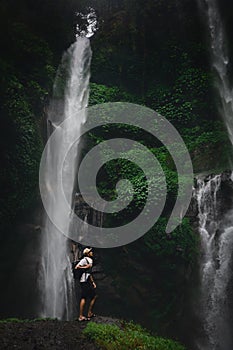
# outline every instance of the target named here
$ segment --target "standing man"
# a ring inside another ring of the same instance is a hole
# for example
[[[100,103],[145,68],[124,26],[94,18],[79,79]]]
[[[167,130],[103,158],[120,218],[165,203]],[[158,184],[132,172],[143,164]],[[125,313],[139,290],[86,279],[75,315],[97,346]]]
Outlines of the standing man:
[[[83,252],[84,257],[81,260],[75,267],[75,269],[83,269],[83,272],[80,278],[81,295],[80,306],[79,317],[78,319],[80,322],[90,320],[90,318],[94,317],[95,315],[93,312],[93,308],[97,297],[96,292],[96,285],[91,274],[91,269],[93,265],[93,253],[92,248],[85,248]],[[87,299],[90,299],[90,305],[89,303],[88,314],[86,318],[84,315],[84,310],[85,304]]]

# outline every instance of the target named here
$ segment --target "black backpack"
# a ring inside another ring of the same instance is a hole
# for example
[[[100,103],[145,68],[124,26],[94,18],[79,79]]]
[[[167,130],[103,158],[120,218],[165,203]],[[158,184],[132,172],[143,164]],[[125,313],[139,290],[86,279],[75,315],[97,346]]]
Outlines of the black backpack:
[[[79,259],[81,260],[78,260],[74,262],[72,262],[72,268],[73,276],[75,280],[80,280],[83,273],[87,272],[90,273],[90,269],[75,269],[75,266],[83,259]],[[89,263],[88,260],[87,263]]]

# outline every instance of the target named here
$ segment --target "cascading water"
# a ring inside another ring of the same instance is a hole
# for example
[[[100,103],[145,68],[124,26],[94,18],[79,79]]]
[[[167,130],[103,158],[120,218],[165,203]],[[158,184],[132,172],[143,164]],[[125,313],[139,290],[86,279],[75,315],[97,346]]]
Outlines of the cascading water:
[[[233,209],[220,218],[216,200],[221,183],[220,175],[215,177],[206,182],[199,180],[196,193],[197,197],[199,212],[199,227],[203,250],[201,276],[201,292],[202,320],[206,341],[198,345],[198,349],[219,350],[230,350],[233,346],[233,338],[230,327],[229,295],[228,288],[231,278],[231,268],[233,244],[233,222],[232,217]],[[216,86],[219,97],[219,111],[225,123],[232,146],[233,144],[233,102],[232,89],[230,84],[228,70],[229,58],[223,25],[216,0],[198,0],[201,10],[208,25],[208,29],[213,69],[216,75]]]
[[[67,148],[71,135],[79,136],[81,127],[85,120],[86,115],[84,109],[88,105],[91,52],[89,39],[82,37],[77,37],[76,41],[68,50],[64,55],[58,71],[54,86],[54,97],[51,103],[48,115],[48,133],[50,134],[56,128],[62,127],[62,122],[72,116],[77,115],[76,123],[68,123],[64,131],[55,145],[48,146],[46,157],[46,180],[44,185],[47,191],[51,193],[49,205],[52,212],[56,213],[56,217],[59,217],[60,226],[64,233],[68,232],[71,225],[72,215],[67,218],[67,213],[63,211],[62,202],[58,189],[60,168],[63,161],[61,158],[62,150]],[[72,318],[75,310],[74,286],[69,257],[70,249],[67,238],[58,230],[47,217],[42,235],[42,243],[41,252],[42,258],[39,282],[42,298],[42,316],[68,320]],[[73,208],[74,196],[76,181],[76,172],[78,160],[79,148],[77,145],[71,147],[64,162],[62,169],[62,173],[63,189],[70,208]]]
[[[219,111],[226,125],[231,143],[233,146],[233,99],[232,88],[230,84],[228,72],[229,60],[229,56],[227,48],[226,35],[225,37],[224,27],[221,18],[218,7],[217,0],[198,0],[200,6],[199,6],[208,24],[208,29],[210,41],[211,54],[212,58],[212,65],[216,74],[216,85],[218,93],[220,98]]]
[[[199,179],[197,181],[196,197],[198,205],[199,229],[202,247],[201,276],[201,302],[200,306],[201,320],[203,326],[204,336],[204,340],[198,344],[198,349],[203,350],[229,350],[231,347],[231,337],[229,325],[228,295],[227,290],[231,277],[231,272],[230,263],[232,258],[233,240],[233,221],[229,222],[229,218],[231,218],[232,211],[222,218],[219,211],[218,196],[221,184],[221,175],[217,175],[207,181]]]

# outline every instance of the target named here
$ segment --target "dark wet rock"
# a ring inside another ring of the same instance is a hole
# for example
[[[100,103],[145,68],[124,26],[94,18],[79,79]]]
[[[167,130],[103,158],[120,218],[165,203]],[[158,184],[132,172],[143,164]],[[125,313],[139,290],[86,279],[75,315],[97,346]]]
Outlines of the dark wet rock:
[[[46,350],[44,349],[53,350],[97,350],[98,348],[94,343],[85,337],[82,333],[83,330],[89,322],[48,320],[37,320],[33,321],[0,323],[1,350],[17,349],[28,350]],[[118,319],[110,317],[97,316],[91,319],[91,322],[94,322],[104,324],[114,324],[120,327],[122,322]]]
[[[96,350],[98,349],[95,344],[83,336],[82,331],[86,326],[87,322],[82,323],[75,321],[67,322],[69,321],[45,320],[40,321],[20,322],[0,323],[0,330],[1,344],[0,348],[3,350],[15,349],[28,350],[69,350]],[[96,317],[95,322],[111,324],[119,324],[121,321],[105,317]]]

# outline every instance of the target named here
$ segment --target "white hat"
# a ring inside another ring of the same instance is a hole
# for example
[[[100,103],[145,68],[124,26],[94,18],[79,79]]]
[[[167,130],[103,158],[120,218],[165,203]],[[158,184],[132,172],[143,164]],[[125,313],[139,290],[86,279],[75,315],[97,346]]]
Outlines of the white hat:
[[[85,255],[88,255],[92,250],[92,248],[85,248],[83,251],[84,256]]]

